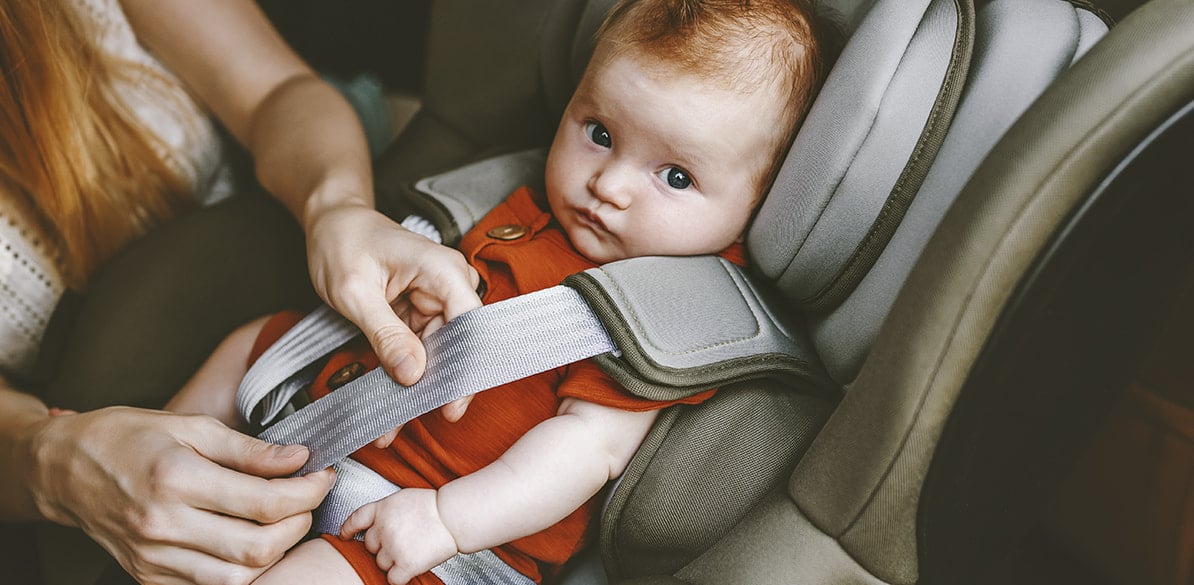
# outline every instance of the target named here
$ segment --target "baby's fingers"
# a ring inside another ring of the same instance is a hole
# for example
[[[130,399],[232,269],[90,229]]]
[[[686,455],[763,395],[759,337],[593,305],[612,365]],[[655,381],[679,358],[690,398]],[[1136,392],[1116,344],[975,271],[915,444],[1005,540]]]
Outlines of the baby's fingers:
[[[373,444],[376,448],[383,449],[389,446],[396,438],[402,427],[400,426],[376,439]]]
[[[344,540],[351,540],[359,533],[371,527],[374,522],[377,507],[376,503],[369,503],[355,510],[345,521],[340,530],[340,538]]]
[[[458,399],[448,403],[440,408],[440,412],[444,419],[449,422],[456,422],[460,420],[465,413],[475,394]]]

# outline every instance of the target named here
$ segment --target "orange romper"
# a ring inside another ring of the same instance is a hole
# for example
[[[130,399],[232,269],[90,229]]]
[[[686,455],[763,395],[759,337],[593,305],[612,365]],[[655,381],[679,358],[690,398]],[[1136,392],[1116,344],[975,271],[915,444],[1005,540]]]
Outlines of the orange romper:
[[[634,397],[587,359],[476,394],[464,417],[456,423],[446,422],[438,412],[430,412],[406,424],[390,448],[378,449],[369,444],[351,456],[401,487],[436,488],[492,463],[532,427],[555,415],[563,398],[570,397],[632,411],[660,409],[677,403],[696,404],[712,396],[714,389],[675,402],[657,402]],[[485,217],[463,238],[460,248],[486,285],[483,302],[487,304],[559,284],[567,276],[596,266],[574,250],[552,217],[537,205],[530,190],[521,187]],[[564,563],[585,545],[589,526],[597,510],[597,498],[592,498],[569,516],[545,530],[491,549],[499,558],[537,583],[553,577]],[[379,363],[366,341],[359,339],[334,354],[312,384],[312,399],[327,395],[329,376],[358,361],[367,372]],[[361,541],[343,541],[334,535],[324,535],[353,566],[366,585],[386,585],[386,577]],[[270,320],[256,342],[253,359],[302,317],[294,312],[279,314]],[[511,241],[486,236],[494,227],[512,225],[524,227],[528,233]],[[739,263],[743,262],[741,245],[736,244],[722,256]],[[411,581],[420,584],[438,584],[442,582],[429,572]]]

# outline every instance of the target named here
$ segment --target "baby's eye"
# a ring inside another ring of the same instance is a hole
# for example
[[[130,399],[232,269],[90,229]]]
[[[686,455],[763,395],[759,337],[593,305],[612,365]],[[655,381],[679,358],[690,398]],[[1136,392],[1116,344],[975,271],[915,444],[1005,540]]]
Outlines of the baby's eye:
[[[608,148],[612,145],[612,140],[608,131],[604,126],[599,123],[593,122],[587,122],[584,128],[586,134],[592,142],[603,147]]]
[[[682,190],[689,188],[692,184],[691,178],[687,172],[677,167],[669,167],[659,172],[658,176],[663,180],[671,187],[675,189]]]

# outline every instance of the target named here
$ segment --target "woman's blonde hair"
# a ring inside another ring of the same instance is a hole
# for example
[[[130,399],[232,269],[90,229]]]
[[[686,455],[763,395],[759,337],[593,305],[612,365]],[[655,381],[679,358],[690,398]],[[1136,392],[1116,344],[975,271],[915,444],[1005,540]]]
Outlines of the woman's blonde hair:
[[[185,180],[161,158],[157,138],[140,125],[113,91],[116,81],[131,80],[143,84],[162,80],[142,67],[114,60],[101,52],[73,8],[63,1],[0,0],[0,60],[4,78],[0,90],[0,186],[27,198],[58,242],[65,257],[59,262],[69,287],[82,288],[96,267],[153,224],[170,217],[187,201]]]

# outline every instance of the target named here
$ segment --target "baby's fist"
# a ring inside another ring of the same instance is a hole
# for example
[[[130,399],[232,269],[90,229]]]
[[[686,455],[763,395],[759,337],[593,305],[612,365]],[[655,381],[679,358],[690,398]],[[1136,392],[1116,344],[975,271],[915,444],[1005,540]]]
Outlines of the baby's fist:
[[[378,567],[387,573],[387,580],[392,585],[402,585],[455,555],[458,551],[454,538],[440,519],[436,502],[437,491],[428,489],[407,488],[378,501],[362,507],[349,516],[341,529],[341,538],[349,538],[364,529],[366,549],[375,555]]]

